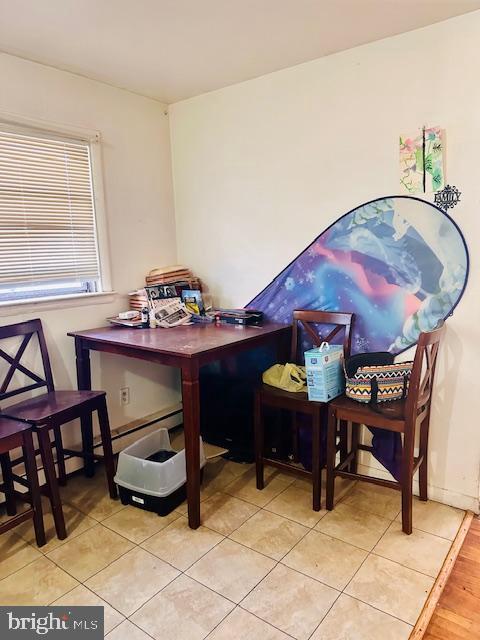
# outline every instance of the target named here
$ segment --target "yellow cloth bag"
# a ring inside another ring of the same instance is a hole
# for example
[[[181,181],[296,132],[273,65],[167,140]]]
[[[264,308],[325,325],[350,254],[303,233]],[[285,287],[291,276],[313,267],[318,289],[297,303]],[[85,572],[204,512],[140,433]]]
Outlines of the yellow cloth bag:
[[[274,365],[262,373],[262,379],[264,383],[290,392],[306,392],[306,376],[305,367],[291,363],[286,363],[285,365],[277,364]]]

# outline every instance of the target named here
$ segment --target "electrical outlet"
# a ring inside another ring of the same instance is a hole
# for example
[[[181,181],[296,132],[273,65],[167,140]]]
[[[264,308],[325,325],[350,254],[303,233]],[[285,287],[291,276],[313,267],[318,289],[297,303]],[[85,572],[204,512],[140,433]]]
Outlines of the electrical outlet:
[[[124,388],[120,388],[120,404],[123,405],[128,405],[130,402],[130,391],[129,387],[122,387]]]

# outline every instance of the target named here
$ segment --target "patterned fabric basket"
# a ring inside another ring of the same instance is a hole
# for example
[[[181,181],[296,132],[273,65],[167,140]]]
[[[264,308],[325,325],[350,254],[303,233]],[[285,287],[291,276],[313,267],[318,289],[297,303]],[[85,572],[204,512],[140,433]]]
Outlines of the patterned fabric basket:
[[[350,376],[346,375],[346,396],[354,400],[364,403],[378,403],[388,401],[400,400],[406,397],[413,364],[413,362],[398,363],[378,365],[373,365],[358,367],[355,374]]]

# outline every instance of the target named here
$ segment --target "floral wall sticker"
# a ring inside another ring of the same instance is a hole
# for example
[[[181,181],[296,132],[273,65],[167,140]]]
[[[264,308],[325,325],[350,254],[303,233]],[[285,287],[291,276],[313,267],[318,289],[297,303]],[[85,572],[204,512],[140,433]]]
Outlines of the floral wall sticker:
[[[400,136],[400,182],[405,191],[410,194],[438,192],[445,186],[444,160],[445,156],[445,131],[439,127],[423,127],[420,132],[410,136]]]

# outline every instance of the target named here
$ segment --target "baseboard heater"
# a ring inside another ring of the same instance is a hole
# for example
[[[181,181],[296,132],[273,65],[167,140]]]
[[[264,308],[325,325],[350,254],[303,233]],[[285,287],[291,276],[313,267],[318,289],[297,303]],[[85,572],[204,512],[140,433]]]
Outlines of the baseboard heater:
[[[111,431],[112,436],[111,437],[112,443],[120,439],[147,428],[175,416],[182,414],[183,408],[179,403],[175,408],[164,410],[166,412],[157,412],[135,420]],[[97,436],[94,442],[94,449],[101,447],[101,441],[99,436]],[[171,428],[177,428],[181,423],[178,424]]]

